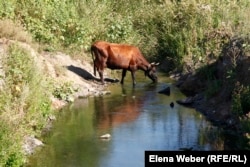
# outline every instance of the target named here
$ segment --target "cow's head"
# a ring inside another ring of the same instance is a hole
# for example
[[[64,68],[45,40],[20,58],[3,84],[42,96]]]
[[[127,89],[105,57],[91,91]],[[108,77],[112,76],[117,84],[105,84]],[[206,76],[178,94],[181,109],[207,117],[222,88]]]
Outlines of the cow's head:
[[[157,82],[158,80],[158,78],[156,74],[156,66],[160,65],[158,64],[160,63],[156,63],[152,62],[154,63],[150,63],[148,66],[147,70],[145,71],[145,75],[149,77],[153,82]]]

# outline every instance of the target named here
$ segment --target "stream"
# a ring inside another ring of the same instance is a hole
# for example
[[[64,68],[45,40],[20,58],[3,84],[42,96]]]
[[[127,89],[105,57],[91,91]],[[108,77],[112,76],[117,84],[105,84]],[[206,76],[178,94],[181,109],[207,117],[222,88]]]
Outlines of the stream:
[[[29,158],[29,162],[27,166],[36,167],[138,167],[144,167],[144,150],[182,150],[186,149],[195,150],[224,150],[224,144],[223,136],[218,128],[214,127],[202,114],[193,109],[182,106],[176,103],[176,100],[186,98],[173,84],[171,80],[162,74],[160,74],[158,84],[153,84],[146,78],[138,72],[136,77],[137,81],[137,85],[133,88],[129,74],[126,78],[123,86],[118,83],[108,86],[112,94],[101,96],[78,99],[64,108],[59,113],[51,131],[44,137],[45,146],[37,150],[37,152]],[[170,86],[171,94],[168,96],[157,92]],[[111,138],[103,139],[99,138],[105,134],[110,134]],[[175,103],[173,107],[169,106],[171,102]]]

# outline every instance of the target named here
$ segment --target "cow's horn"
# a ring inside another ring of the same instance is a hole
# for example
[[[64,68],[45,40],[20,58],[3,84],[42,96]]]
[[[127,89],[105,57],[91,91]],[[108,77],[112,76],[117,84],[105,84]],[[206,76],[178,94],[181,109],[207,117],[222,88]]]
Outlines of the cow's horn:
[[[150,64],[156,66],[159,65],[159,61],[158,63],[153,62]]]

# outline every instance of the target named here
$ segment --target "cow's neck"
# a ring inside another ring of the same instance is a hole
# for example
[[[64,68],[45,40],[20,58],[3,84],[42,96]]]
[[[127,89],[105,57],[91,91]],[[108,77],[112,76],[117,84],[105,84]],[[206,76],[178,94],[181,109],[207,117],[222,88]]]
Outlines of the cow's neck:
[[[138,69],[145,71],[147,71],[149,66],[150,66],[150,63],[142,56],[140,57],[138,62],[141,62],[139,63],[138,64]]]
[[[147,71],[149,66],[150,66],[150,64],[146,62],[143,63],[138,66],[139,69],[143,71]]]

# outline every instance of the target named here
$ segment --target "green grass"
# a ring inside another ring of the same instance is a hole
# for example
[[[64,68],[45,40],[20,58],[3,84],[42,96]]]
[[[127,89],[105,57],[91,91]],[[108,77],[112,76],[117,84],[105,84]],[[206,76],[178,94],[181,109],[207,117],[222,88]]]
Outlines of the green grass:
[[[1,123],[0,130],[0,166],[21,166],[25,161],[25,156],[22,149],[23,137],[27,135],[33,135],[40,136],[42,129],[46,122],[47,118],[51,111],[50,106],[49,93],[48,89],[49,85],[44,82],[41,74],[37,68],[33,58],[27,50],[15,44],[11,44],[8,48],[7,54],[1,55],[4,74],[4,84],[1,88],[0,93],[0,119]]]
[[[244,35],[248,33],[250,28],[249,20],[250,10],[250,2],[246,1],[226,0],[221,1],[211,0],[173,1],[167,0],[139,1],[127,0],[115,1],[107,0],[103,1],[97,0],[92,1],[72,0],[50,0],[52,1],[42,0],[35,1],[33,0],[22,1],[14,0],[0,2],[0,19],[10,19],[14,21],[19,21],[28,32],[30,32],[35,40],[45,45],[47,50],[61,49],[65,49],[71,52],[77,51],[88,50],[92,42],[96,40],[106,40],[111,42],[128,43],[136,45],[140,47],[147,58],[153,61],[169,60],[171,65],[167,70],[172,70],[176,68],[182,68],[184,62],[189,61],[194,65],[208,61],[206,56],[212,54],[216,56],[220,54],[221,48],[232,36],[239,35]]]

